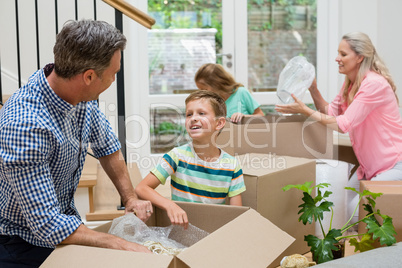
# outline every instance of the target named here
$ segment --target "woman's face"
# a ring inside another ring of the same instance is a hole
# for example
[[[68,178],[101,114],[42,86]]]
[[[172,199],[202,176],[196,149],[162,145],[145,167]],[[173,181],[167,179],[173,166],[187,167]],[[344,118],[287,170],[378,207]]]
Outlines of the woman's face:
[[[350,46],[346,40],[342,40],[339,45],[338,51],[338,55],[336,58],[336,62],[338,63],[339,73],[344,74],[348,76],[350,80],[354,81],[360,67],[360,64],[364,58],[363,56],[359,55],[358,55],[352,50]]]

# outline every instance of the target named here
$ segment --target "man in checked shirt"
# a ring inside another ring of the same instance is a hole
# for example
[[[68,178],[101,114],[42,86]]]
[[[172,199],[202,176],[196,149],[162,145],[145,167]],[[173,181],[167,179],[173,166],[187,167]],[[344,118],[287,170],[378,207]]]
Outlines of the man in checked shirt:
[[[114,27],[102,21],[81,20],[68,22],[57,36],[54,48],[54,64],[50,64],[33,74],[26,85],[21,88],[9,99],[0,112],[0,267],[38,267],[58,244],[74,244],[142,252],[150,252],[146,247],[108,234],[97,232],[84,226],[75,206],[73,197],[79,181],[89,144],[93,152],[116,187],[129,214],[135,211],[139,218],[146,222],[152,212],[151,202],[139,200],[130,181],[127,168],[120,152],[120,144],[105,116],[99,109],[96,101],[100,93],[107,89],[115,79],[115,75],[120,69],[121,52],[126,46],[126,37]]]

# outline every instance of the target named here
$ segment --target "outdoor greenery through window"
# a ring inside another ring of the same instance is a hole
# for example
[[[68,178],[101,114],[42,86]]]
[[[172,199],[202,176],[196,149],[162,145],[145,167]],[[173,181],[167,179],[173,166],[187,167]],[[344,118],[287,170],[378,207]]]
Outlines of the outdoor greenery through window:
[[[317,15],[316,0],[248,0],[248,64],[249,74],[248,85],[250,90],[257,92],[276,91],[279,75],[283,68],[290,59],[299,55],[303,56],[316,67],[316,27]]]
[[[216,55],[219,54],[222,48],[222,26],[221,1],[213,0],[206,1],[196,0],[148,0],[148,13],[157,21],[148,35],[149,53],[149,64],[150,94],[176,94],[187,93],[191,90],[195,90],[196,86],[193,80],[195,73],[202,64],[217,61]]]
[[[222,58],[218,56],[222,51],[222,1],[216,0],[148,0],[148,13],[157,20],[152,30],[148,30],[149,90],[150,94],[187,94],[195,90],[194,74],[203,63],[221,63]],[[276,89],[280,72],[289,60],[295,56],[302,55],[310,62],[316,67],[316,21],[317,15],[316,0],[247,0],[248,31],[248,81],[239,81],[248,84],[248,89],[254,92],[266,92],[271,95]],[[182,107],[175,109],[159,107],[150,111],[151,119],[151,153],[164,153],[175,147],[188,141],[184,126],[184,102]],[[273,112],[274,103],[260,103],[264,112]]]

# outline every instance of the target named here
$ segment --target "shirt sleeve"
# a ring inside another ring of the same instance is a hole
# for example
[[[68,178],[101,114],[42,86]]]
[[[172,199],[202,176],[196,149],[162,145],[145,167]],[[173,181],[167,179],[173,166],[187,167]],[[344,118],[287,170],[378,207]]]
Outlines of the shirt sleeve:
[[[88,124],[91,129],[90,139],[91,147],[96,158],[104,156],[109,155],[117,151],[122,147],[119,141],[110,124],[103,113],[100,110],[96,102],[96,101],[90,103],[90,113],[91,119]]]
[[[61,174],[52,174],[49,166],[48,157],[52,155],[52,143],[53,137],[51,133],[39,127],[34,123],[27,122],[23,123],[18,122],[5,125],[0,132],[0,148],[1,158],[3,162],[3,171],[10,189],[8,194],[10,198],[16,200],[15,212],[8,211],[7,217],[13,221],[17,221],[21,220],[19,215],[23,215],[23,220],[27,222],[22,224],[28,226],[35,237],[51,247],[55,246],[61,242],[77,229],[82,222],[77,215],[70,215],[62,214],[56,191],[65,190],[62,185],[55,185],[53,177]]]
[[[157,166],[153,169],[151,171],[160,181],[163,185],[165,184],[166,180],[168,177],[176,172],[178,163],[178,157],[174,152],[173,150],[168,153],[164,155]]]
[[[243,176],[243,172],[240,165],[238,161],[236,159],[236,165],[232,180],[230,186],[229,185],[228,197],[232,197],[240,194],[246,190],[246,189]]]
[[[342,105],[343,99],[342,94],[343,96],[343,90],[341,90],[335,98],[328,106],[328,112],[327,110],[328,115],[333,116],[337,116],[342,114]]]
[[[346,110],[344,114],[336,117],[336,119],[339,127],[343,132],[347,133],[353,128],[361,124],[367,117],[371,112],[377,108],[382,105],[387,105],[384,103],[388,100],[384,97],[386,90],[392,90],[388,83],[375,79],[364,79],[359,89],[352,102]]]
[[[247,110],[248,114],[253,114],[255,110],[259,107],[260,107],[260,105],[254,98],[250,92],[245,88],[244,89],[242,92],[242,97],[243,95],[242,101],[244,102],[246,110]]]

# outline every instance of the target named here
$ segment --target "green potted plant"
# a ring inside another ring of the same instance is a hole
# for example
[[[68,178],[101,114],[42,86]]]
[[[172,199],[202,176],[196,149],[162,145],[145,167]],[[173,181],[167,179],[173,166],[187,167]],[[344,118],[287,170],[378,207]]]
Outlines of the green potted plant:
[[[305,225],[308,223],[318,222],[321,228],[323,239],[311,234],[306,235],[304,239],[310,248],[313,255],[313,260],[318,263],[323,263],[331,260],[335,257],[333,253],[341,249],[336,246],[339,242],[349,238],[349,244],[355,247],[355,252],[359,250],[361,252],[369,250],[374,248],[374,242],[379,238],[380,244],[389,246],[396,243],[395,232],[391,217],[381,214],[379,209],[375,210],[375,199],[383,194],[381,193],[374,193],[367,190],[360,192],[353,188],[349,187],[345,187],[345,189],[353,191],[360,195],[359,201],[355,209],[353,215],[357,211],[359,204],[364,196],[369,202],[363,205],[367,215],[355,223],[351,224],[350,222],[353,216],[347,221],[341,229],[332,228],[332,222],[334,214],[333,208],[333,203],[326,199],[333,193],[326,190],[322,193],[321,189],[328,187],[330,183],[321,183],[312,187],[313,181],[302,184],[296,185],[288,185],[282,188],[283,191],[287,191],[293,188],[298,189],[303,191],[303,202],[299,207],[301,208],[298,214],[301,214],[299,220]],[[346,235],[345,232],[360,222],[367,223],[366,233],[362,234]],[[324,212],[331,212],[331,216],[329,230],[324,230],[322,222]],[[382,224],[376,219],[376,215],[382,218]],[[314,189],[318,189],[315,198],[312,194]],[[356,239],[360,236],[360,241]]]

